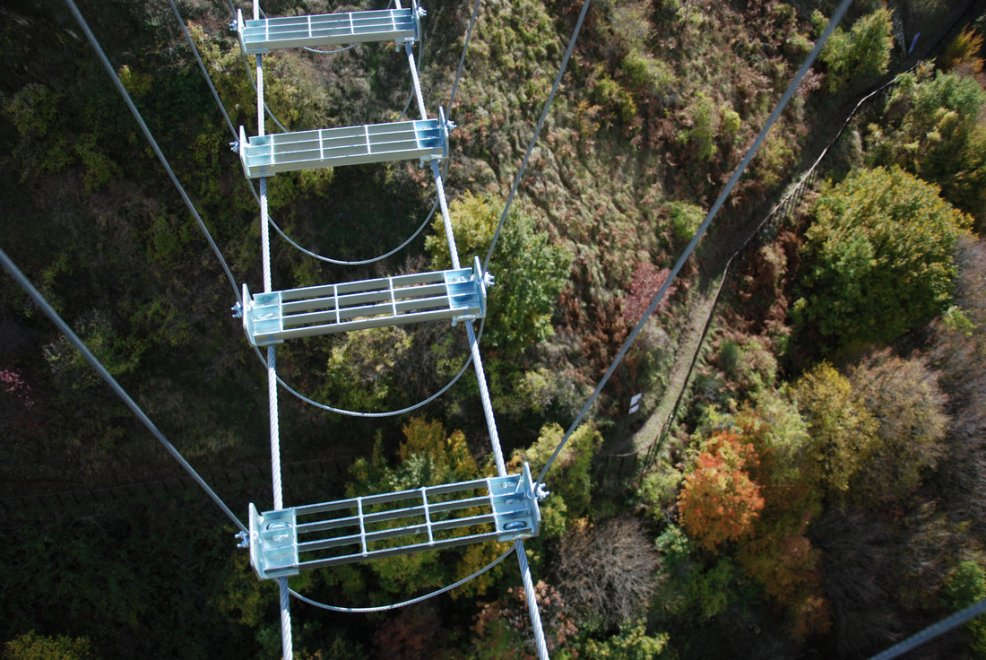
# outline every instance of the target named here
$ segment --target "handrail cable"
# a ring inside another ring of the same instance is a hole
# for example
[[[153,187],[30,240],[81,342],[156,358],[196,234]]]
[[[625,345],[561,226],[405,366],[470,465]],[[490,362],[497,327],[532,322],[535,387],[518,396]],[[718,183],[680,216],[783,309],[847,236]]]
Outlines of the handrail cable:
[[[32,299],[35,303],[82,355],[89,364],[140,421],[234,524],[240,531],[246,531],[246,527],[197,471],[191,465],[130,396],[77,335],[64,321],[44,297],[9,257],[4,250],[0,247],[0,261],[4,268]]]
[[[472,580],[489,571],[501,563],[516,549],[512,546],[497,558],[482,568],[455,582],[439,589],[407,600],[387,605],[367,607],[349,607],[328,605],[305,596],[293,590],[289,592],[295,598],[310,605],[329,611],[354,614],[375,613],[391,610],[419,603],[452,590]]]
[[[828,38],[842,19],[852,0],[842,0],[814,47],[804,61],[749,149],[716,199],[712,207],[658,290],[653,297],[637,323],[572,423],[539,473],[536,482],[542,484],[545,475],[595,402],[643,328],[646,322],[663,299],[675,278],[695,249],[698,243],[764,141],[767,134],[799,87],[801,81],[817,57]]]

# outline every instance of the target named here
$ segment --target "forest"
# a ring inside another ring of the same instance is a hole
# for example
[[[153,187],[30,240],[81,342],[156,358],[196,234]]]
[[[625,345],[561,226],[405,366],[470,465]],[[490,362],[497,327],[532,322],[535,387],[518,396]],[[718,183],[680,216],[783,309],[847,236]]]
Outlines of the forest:
[[[986,242],[986,7],[981,1],[857,0],[825,46],[759,152],[547,476],[540,533],[526,543],[549,649],[553,658],[866,658],[986,596]],[[833,14],[834,0],[597,0],[591,4],[570,63],[489,263],[494,279],[480,341],[507,469],[540,471],[636,324]],[[266,372],[230,311],[237,298],[219,263],[63,0],[7,0],[0,8],[0,40],[8,62],[0,83],[0,246],[238,517],[272,508]],[[13,659],[277,657],[281,651],[277,584],[257,578],[231,524],[6,272],[0,278],[0,444],[0,655]],[[455,381],[441,397],[404,416],[356,417],[319,409],[282,388],[279,416],[285,503],[290,506],[474,479],[496,474],[477,383],[470,370],[455,380],[470,353],[463,331],[443,323],[380,327],[279,344],[277,372],[299,394],[337,409],[378,413],[409,407]],[[254,69],[229,27],[232,2],[171,0],[79,0],[85,17],[239,283],[261,291],[259,210],[228,131],[257,125]],[[427,1],[416,55],[430,115],[442,104],[453,121],[446,186],[457,247],[464,264],[485,255],[582,4],[575,0],[483,0],[467,45],[472,2]],[[275,289],[445,269],[451,262],[429,172],[413,161],[281,173],[269,180]],[[348,615],[291,602],[295,658],[536,658],[517,562],[513,557],[442,597],[390,611]],[[402,120],[414,112],[407,61],[392,44],[364,44],[335,52],[278,51],[264,57],[271,132]],[[478,570],[510,548],[490,541],[302,572],[289,585],[312,599],[344,607],[382,606],[432,591]],[[986,618],[981,617],[915,650],[908,658],[986,658]],[[325,0],[267,0],[271,17],[373,8]],[[384,261],[357,264],[398,247],[423,224],[422,233]],[[196,62],[196,50],[219,96],[218,106]]]

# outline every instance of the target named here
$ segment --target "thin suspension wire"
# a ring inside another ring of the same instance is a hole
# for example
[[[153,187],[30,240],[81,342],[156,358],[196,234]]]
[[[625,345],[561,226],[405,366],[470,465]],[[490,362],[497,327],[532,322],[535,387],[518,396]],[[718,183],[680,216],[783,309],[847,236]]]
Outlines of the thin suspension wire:
[[[623,344],[591,395],[585,403],[538,475],[536,482],[542,484],[545,475],[563,448],[598,398],[607,383],[644,327],[645,323],[663,299],[674,279],[696,248],[698,243],[764,141],[768,132],[797,90],[801,81],[815,60],[827,40],[841,20],[853,0],[842,0],[822,34],[801,66],[744,157],[735,170],[715,201],[709,212],[678,259],[668,276],[655,294],[638,322]]]
[[[458,90],[458,86],[464,69],[464,65],[473,30],[477,20],[481,0],[475,0],[466,32],[463,49],[458,62],[456,72],[450,93],[448,104],[448,111],[451,112],[455,99]]]
[[[45,314],[82,355],[89,364],[142,423],[233,523],[240,531],[248,531],[245,526],[218,495],[182,455],[101,363],[72,329],[68,326],[44,297],[21,271],[1,247],[0,250],[0,261],[5,269]]]
[[[913,649],[986,612],[986,598],[937,622],[889,648],[874,656],[870,660],[889,660],[904,654]]]
[[[546,100],[521,164],[514,178],[502,212],[483,263],[483,271],[487,270],[489,262],[493,254],[502,228],[506,220],[511,205],[516,195],[517,190],[528,165],[530,158],[560,85],[576,43],[587,12],[592,0],[584,0],[578,19],[571,35],[557,73],[551,90]]]
[[[412,234],[396,247],[383,254],[371,258],[360,260],[343,260],[331,258],[317,253],[302,246],[277,225],[273,218],[269,217],[270,224],[281,237],[296,249],[312,258],[335,265],[346,266],[355,266],[366,265],[378,262],[390,257],[399,252],[416,239],[427,226],[431,220],[437,208],[437,198],[431,209],[424,220]],[[248,180],[248,186],[255,199],[259,204],[259,197],[255,188]]]
[[[185,38],[191,48],[199,68],[209,88],[212,95],[218,106],[229,129],[235,139],[237,132],[234,125],[213,84],[198,50],[181,14],[175,0],[169,0],[170,5]]]
[[[302,49],[308,52],[321,55],[333,55],[353,49],[360,45],[359,42],[331,50],[325,50],[306,46]]]
[[[208,242],[213,252],[219,261],[232,288],[237,301],[242,302],[239,288],[223,255],[204,222],[156,141],[130,96],[92,31],[73,0],[65,0],[67,6],[78,23],[114,85],[137,122],[149,144],[161,163]]]
[[[290,592],[293,597],[307,604],[329,611],[353,614],[377,613],[392,610],[422,602],[450,591],[488,572],[504,561],[514,550],[513,546],[497,558],[485,566],[469,575],[449,585],[423,595],[403,601],[386,605],[369,607],[349,607],[329,605],[305,596],[293,590]]]

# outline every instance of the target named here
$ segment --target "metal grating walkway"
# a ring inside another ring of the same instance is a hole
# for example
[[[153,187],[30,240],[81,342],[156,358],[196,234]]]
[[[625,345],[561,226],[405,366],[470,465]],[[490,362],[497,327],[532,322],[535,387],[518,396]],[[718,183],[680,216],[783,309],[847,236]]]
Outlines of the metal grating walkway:
[[[452,127],[440,110],[440,118],[434,119],[363,125],[271,134],[246,138],[244,129],[240,126],[240,137],[237,146],[245,174],[249,178],[269,177],[278,173],[308,169],[415,159],[430,160],[446,157],[448,150],[448,131]]]
[[[418,41],[420,33],[420,18],[423,12],[414,4],[411,8],[363,11],[244,20],[242,10],[238,10],[235,27],[243,54],[262,54],[272,50],[305,47],[332,46],[356,43]]]
[[[485,315],[486,299],[486,282],[477,257],[473,268],[468,268],[403,275],[253,294],[243,284],[243,325],[249,341],[256,346],[275,344],[288,339],[342,332],[375,327],[441,320],[461,321],[481,318]]]
[[[525,463],[521,474],[475,480],[288,508],[260,513],[250,503],[249,540],[251,564],[261,578],[274,578],[297,574],[301,570],[323,567],[412,552],[439,549],[491,540],[506,542],[537,536],[541,514],[534,494],[529,467]]]

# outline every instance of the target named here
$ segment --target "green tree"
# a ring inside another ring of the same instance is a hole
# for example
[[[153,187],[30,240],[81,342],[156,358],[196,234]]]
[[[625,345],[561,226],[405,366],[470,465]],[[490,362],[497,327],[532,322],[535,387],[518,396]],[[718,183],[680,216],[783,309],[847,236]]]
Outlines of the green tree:
[[[986,123],[980,115],[986,103],[986,92],[974,78],[940,71],[933,75],[931,65],[927,64],[898,77],[898,82],[886,101],[884,117],[880,124],[869,124],[867,139],[867,162],[872,165],[897,165],[926,180],[940,185],[946,199],[975,217],[980,226],[986,221]]]
[[[95,657],[90,641],[86,637],[73,638],[66,636],[59,636],[51,637],[40,635],[33,630],[4,643],[4,658],[8,660],[47,660],[55,658],[62,660],[87,660]]]
[[[802,297],[795,301],[792,315],[802,330],[809,325],[833,348],[856,342],[889,341],[941,312],[951,300],[952,285],[956,272],[953,255],[958,237],[970,224],[968,217],[940,198],[939,189],[895,167],[890,170],[879,168],[854,172],[841,183],[824,189],[814,209],[815,221],[808,230],[802,252],[805,264],[801,284]]]
[[[541,503],[542,521],[542,535],[549,537],[558,536],[564,531],[570,520],[588,516],[592,492],[591,469],[593,457],[602,443],[602,435],[589,423],[576,429],[556,460],[546,478],[551,488],[551,495]],[[543,425],[535,443],[527,449],[515,451],[510,462],[511,471],[518,470],[522,461],[527,461],[536,476],[563,437],[563,429],[556,423]]]
[[[650,660],[661,654],[666,647],[669,639],[667,633],[662,633],[652,636],[647,635],[646,626],[644,621],[624,623],[617,634],[604,641],[588,640],[584,648],[585,656],[592,660],[607,660],[611,659],[630,660]]]
[[[949,610],[960,610],[986,598],[986,572],[978,562],[967,560],[959,563],[946,579],[942,592],[944,604]],[[965,626],[972,638],[971,648],[978,657],[986,656],[986,621],[980,615]]]
[[[877,424],[858,394],[854,392],[850,382],[830,365],[823,362],[800,378],[794,385],[793,392],[799,408],[804,416],[810,438],[809,458],[806,476],[839,498],[848,492],[851,480],[872,451],[876,440]]]
[[[827,68],[827,88],[832,92],[842,89],[853,79],[864,81],[886,72],[888,68],[893,44],[891,15],[889,9],[881,8],[855,21],[848,32],[840,28],[836,28],[823,49],[820,58]],[[813,21],[818,25],[820,15],[816,11]],[[824,18],[820,24],[824,25]]]
[[[533,218],[514,211],[506,220],[495,252],[489,265],[496,280],[495,286],[490,289],[485,340],[508,353],[516,353],[551,336],[553,332],[551,320],[559,295],[565,285],[573,256],[565,249],[552,243],[549,234],[536,230]],[[457,250],[464,267],[470,265],[473,255],[484,258],[499,218],[499,213],[491,198],[466,194],[452,203],[450,209]],[[450,258],[442,219],[438,216],[432,226],[433,234],[426,238],[425,245],[434,268],[450,268]]]
[[[384,407],[395,387],[396,376],[395,371],[402,362],[411,345],[411,338],[401,327],[381,327],[346,333],[341,342],[333,347],[326,366],[326,378],[322,393],[323,398],[345,408],[360,410],[378,410]]]

